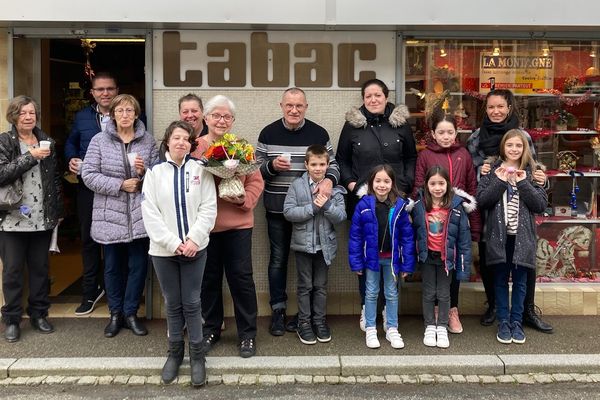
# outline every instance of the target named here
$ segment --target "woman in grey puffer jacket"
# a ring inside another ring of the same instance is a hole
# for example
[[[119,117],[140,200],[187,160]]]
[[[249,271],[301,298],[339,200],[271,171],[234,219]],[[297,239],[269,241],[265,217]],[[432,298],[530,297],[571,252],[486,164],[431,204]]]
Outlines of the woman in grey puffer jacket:
[[[110,321],[104,331],[105,337],[115,337],[123,326],[132,330],[134,334],[142,336],[147,334],[147,330],[136,316],[146,277],[149,240],[143,224],[141,210],[141,180],[147,168],[155,164],[158,159],[158,152],[154,137],[145,130],[144,124],[138,119],[140,108],[138,101],[131,95],[122,94],[115,97],[110,106],[110,116],[112,120],[107,126],[106,130],[94,136],[87,151],[81,174],[85,184],[95,193],[92,218],[91,237],[104,246],[105,268],[104,277],[109,309],[111,314]]]

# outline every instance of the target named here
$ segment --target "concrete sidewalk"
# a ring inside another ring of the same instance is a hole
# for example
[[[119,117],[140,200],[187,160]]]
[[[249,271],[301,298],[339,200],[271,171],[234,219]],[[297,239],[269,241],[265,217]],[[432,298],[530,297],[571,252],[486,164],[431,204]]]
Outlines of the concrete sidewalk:
[[[600,381],[600,344],[598,340],[600,321],[597,317],[547,317],[555,327],[555,333],[550,335],[527,330],[527,342],[522,345],[502,345],[495,340],[496,327],[481,327],[476,316],[463,317],[464,333],[450,336],[450,349],[427,348],[422,343],[422,318],[415,316],[400,316],[400,331],[406,344],[403,350],[393,350],[380,331],[381,348],[375,350],[365,347],[363,332],[359,330],[357,316],[335,316],[329,318],[333,338],[331,342],[308,346],[301,344],[295,334],[287,333],[282,338],[268,335],[268,318],[260,318],[257,340],[257,356],[244,360],[237,355],[235,321],[227,318],[227,328],[207,359],[208,372],[213,383],[289,383],[344,382],[429,381],[464,381],[483,382],[487,376],[490,382],[519,381],[518,376],[531,383],[541,380],[565,381],[581,379],[585,381]],[[164,320],[148,320],[149,336],[138,338],[126,329],[113,339],[105,339],[102,332],[107,320],[91,318],[53,319],[57,331],[49,336],[32,331],[27,320],[22,323],[22,340],[16,343],[0,342],[0,378],[4,384],[53,381],[107,383],[158,383],[166,351],[166,324]],[[185,360],[181,374],[183,383],[190,372]]]

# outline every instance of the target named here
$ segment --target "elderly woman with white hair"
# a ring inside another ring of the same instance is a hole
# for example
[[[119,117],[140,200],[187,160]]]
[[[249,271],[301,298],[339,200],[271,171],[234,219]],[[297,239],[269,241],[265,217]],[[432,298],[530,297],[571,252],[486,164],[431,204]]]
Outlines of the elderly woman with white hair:
[[[203,314],[205,321],[203,333],[206,352],[220,339],[221,327],[224,315],[223,306],[222,281],[225,273],[233,300],[239,343],[239,355],[245,358],[253,356],[256,352],[255,340],[257,328],[256,324],[257,312],[256,294],[252,266],[252,232],[254,224],[254,211],[265,184],[259,170],[250,174],[239,177],[245,189],[245,194],[238,197],[219,197],[217,201],[217,217],[214,229],[211,231],[201,293]],[[218,140],[226,133],[230,133],[235,117],[235,104],[225,96],[219,95],[210,99],[205,105],[205,121],[208,128],[208,134],[198,139],[198,148],[192,155],[200,158],[214,140]],[[215,177],[216,183],[219,183],[220,178]]]

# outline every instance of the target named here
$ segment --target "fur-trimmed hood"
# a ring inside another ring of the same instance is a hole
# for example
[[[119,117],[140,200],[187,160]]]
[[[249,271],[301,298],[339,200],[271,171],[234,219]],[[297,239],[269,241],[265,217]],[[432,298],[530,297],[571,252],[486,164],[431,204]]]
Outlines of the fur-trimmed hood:
[[[394,128],[396,128],[407,123],[410,113],[407,106],[403,104],[395,106],[388,119],[390,125]],[[359,107],[352,107],[345,115],[346,121],[351,125],[356,128],[363,128],[367,126],[367,119],[361,111]]]
[[[467,213],[471,213],[477,209],[477,204],[476,200],[474,196],[470,195],[465,191],[456,187],[453,187],[452,190],[455,195],[461,198],[459,201],[462,201],[462,205],[464,209]],[[415,201],[414,202],[411,198],[406,208],[407,212],[411,212],[414,207],[422,198],[422,190],[419,190],[419,200]],[[453,198],[452,206],[455,206]]]

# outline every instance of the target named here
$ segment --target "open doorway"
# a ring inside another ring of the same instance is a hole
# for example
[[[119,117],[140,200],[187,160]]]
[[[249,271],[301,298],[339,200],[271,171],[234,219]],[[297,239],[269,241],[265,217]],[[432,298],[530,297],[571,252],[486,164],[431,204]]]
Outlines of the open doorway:
[[[86,71],[86,62],[88,58],[93,72],[109,71],[117,78],[120,92],[131,94],[138,99],[143,110],[145,102],[145,64],[146,44],[143,39],[92,39],[93,48],[91,52],[82,46],[82,40],[75,38],[35,38],[22,35],[14,38],[14,81],[15,95],[22,94],[31,95],[39,101],[42,110],[41,121],[42,129],[56,140],[59,162],[63,171],[67,171],[64,155],[64,146],[70,131],[74,116],[81,109],[93,103],[93,98],[90,93],[91,84]],[[50,256],[50,270],[52,313],[56,315],[72,316],[74,308],[80,303],[82,294],[81,283],[82,268],[80,235],[76,207],[76,175],[65,174],[63,182],[65,217],[59,229],[58,245],[61,253]]]

